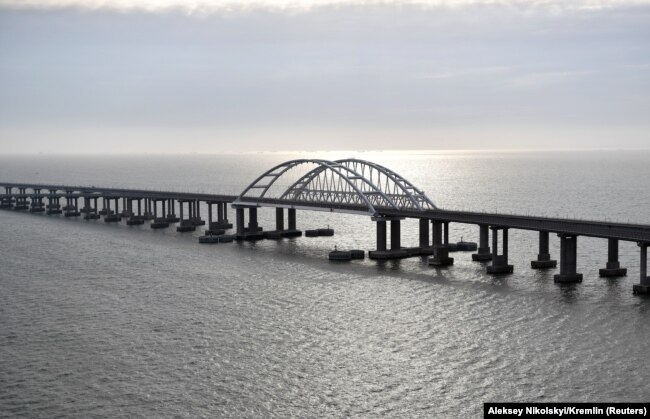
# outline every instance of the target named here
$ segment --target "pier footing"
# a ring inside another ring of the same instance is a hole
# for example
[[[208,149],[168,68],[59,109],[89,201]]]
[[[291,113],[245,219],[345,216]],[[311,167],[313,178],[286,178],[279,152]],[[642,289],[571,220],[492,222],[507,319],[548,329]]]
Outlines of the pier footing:
[[[633,287],[633,294],[636,295],[650,295],[650,285],[638,284],[634,284]],[[648,277],[647,281],[650,282],[650,277]]]
[[[502,255],[500,255],[493,259],[492,265],[488,265],[486,269],[487,273],[496,275],[513,273],[514,269],[514,266],[507,263],[507,259],[504,260]]]
[[[257,232],[244,232],[243,234],[239,234],[235,235],[235,240],[240,241],[252,241],[261,240],[265,238],[265,233],[261,232],[263,231],[259,231]]]
[[[284,238],[291,238],[300,237],[304,234],[303,233],[301,230],[293,229],[291,230],[283,230],[282,233],[281,233]]]
[[[428,264],[432,266],[448,266],[453,265],[455,259],[448,256],[450,249],[449,245],[437,245],[434,249],[434,256],[428,260]]]
[[[222,229],[227,230],[233,228],[233,227],[232,223],[226,222],[212,222],[210,223],[209,224],[209,229],[212,230],[217,230]]]
[[[167,222],[165,218],[156,218],[151,222],[150,227],[153,229],[158,229],[167,228],[169,227],[169,223]]]
[[[182,220],[180,224],[176,227],[176,231],[179,232],[191,232],[196,230],[196,226],[190,221],[192,220]]]
[[[487,248],[479,248],[477,253],[472,254],[472,260],[474,261],[478,261],[483,262],[492,260],[492,255],[490,247],[485,247]]]
[[[376,250],[367,252],[370,259],[379,260],[401,259],[403,258],[425,256],[429,256],[433,254],[432,248],[428,247],[413,247],[409,248],[405,248],[385,250]]]
[[[554,275],[554,282],[559,283],[577,283],[582,282],[583,278],[583,274],[579,273],[576,273],[572,274],[558,274]]]
[[[536,269],[547,269],[556,268],[557,266],[557,260],[552,260],[548,259],[550,260],[535,260],[531,261],[531,268]]]
[[[627,268],[620,268],[620,264],[618,267],[610,267],[610,264],[608,263],[606,268],[603,268],[599,269],[599,276],[602,277],[608,278],[626,276],[627,274]]]
[[[375,260],[381,260],[400,259],[409,257],[409,253],[403,249],[393,249],[389,250],[377,250],[368,252],[369,258]]]

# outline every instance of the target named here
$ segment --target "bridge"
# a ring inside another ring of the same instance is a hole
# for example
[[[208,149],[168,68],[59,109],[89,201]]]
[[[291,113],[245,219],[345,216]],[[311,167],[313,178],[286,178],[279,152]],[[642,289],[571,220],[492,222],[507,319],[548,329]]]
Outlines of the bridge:
[[[430,255],[429,264],[435,266],[452,266],[454,259],[448,256],[459,244],[475,251],[471,258],[478,262],[489,262],[486,271],[495,275],[513,272],[513,266],[508,263],[508,229],[538,231],[539,247],[537,258],[531,261],[531,269],[555,269],[559,263],[549,253],[550,234],[557,234],[560,240],[560,270],[553,278],[559,283],[581,282],[583,277],[577,270],[577,239],[581,236],[607,239],[607,262],[600,275],[606,277],[625,276],[628,270],[620,266],[618,254],[619,241],[637,242],[640,250],[640,281],[632,287],[635,294],[650,294],[650,278],[647,274],[647,249],[650,244],[650,225],[447,210],[438,208],[425,193],[399,174],[379,164],[357,159],[346,159],[333,161],[317,159],[298,159],[282,163],[264,172],[238,195],[210,194],[65,185],[0,182],[5,191],[0,197],[0,208],[71,217],[83,216],[86,220],[97,220],[103,216],[105,222],[119,222],[126,218],[127,225],[138,225],[150,221],[150,228],[166,228],[175,223],[178,232],[190,232],[207,223],[201,216],[201,207],[207,207],[208,226],[201,242],[220,243],[241,240],[281,239],[300,236],[304,233],[296,228],[296,210],[337,212],[368,216],[376,223],[376,249],[368,253],[371,259],[392,259]],[[479,230],[479,243],[449,243],[449,223],[475,224]],[[401,220],[419,219],[419,241],[417,246],[403,247],[401,241]],[[275,208],[275,230],[265,231],[258,223],[258,210],[265,207]],[[234,226],[228,220],[228,205],[235,209],[235,232],[226,234]],[[387,242],[388,223],[390,226],[390,243]]]

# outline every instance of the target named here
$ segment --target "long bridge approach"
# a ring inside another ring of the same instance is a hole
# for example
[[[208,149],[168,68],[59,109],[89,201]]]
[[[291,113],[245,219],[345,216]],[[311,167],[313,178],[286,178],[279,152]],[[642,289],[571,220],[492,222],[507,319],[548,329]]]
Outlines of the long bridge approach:
[[[448,256],[454,245],[449,242],[449,223],[475,224],[479,230],[479,243],[472,259],[479,262],[489,262],[486,269],[489,274],[511,273],[514,268],[508,263],[509,229],[536,231],[539,235],[539,248],[536,259],[531,261],[531,269],[555,269],[559,263],[549,253],[550,234],[558,235],[560,242],[559,273],[554,276],[556,283],[582,282],[582,274],[577,272],[577,239],[581,236],[607,239],[607,263],[600,271],[601,277],[625,276],[628,270],[620,266],[618,253],[619,241],[636,242],[639,248],[640,279],[633,287],[634,294],[650,294],[650,278],[647,271],[647,249],[650,244],[650,225],[450,210],[438,208],[423,191],[390,169],[375,163],[356,159],[329,160],[299,159],[282,163],[264,172],[238,195],[194,193],[67,185],[1,182],[0,209],[35,212],[96,220],[103,217],[105,222],[119,222],[125,219],[130,226],[150,222],[151,228],[166,228],[177,222],[177,232],[193,231],[206,223],[201,214],[201,207],[207,207],[207,233],[214,242],[271,239],[300,236],[303,232],[297,229],[296,211],[321,211],[356,214],[369,217],[376,223],[376,249],[368,253],[371,259],[393,259],[417,256],[431,256],[429,263],[436,266],[452,265],[454,259]],[[403,247],[401,241],[401,222],[405,219],[419,219],[419,241],[416,247]],[[264,231],[258,222],[258,210],[265,207],[275,208],[275,230]],[[233,227],[228,218],[228,206],[235,210],[234,234],[224,234]],[[390,244],[386,241],[390,223]],[[285,210],[288,222],[285,227]]]

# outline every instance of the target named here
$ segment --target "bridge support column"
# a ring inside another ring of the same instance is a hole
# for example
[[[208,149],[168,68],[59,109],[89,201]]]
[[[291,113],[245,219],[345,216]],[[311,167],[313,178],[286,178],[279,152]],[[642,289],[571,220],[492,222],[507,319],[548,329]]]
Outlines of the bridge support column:
[[[188,232],[195,231],[196,227],[192,221],[192,201],[179,200],[180,220],[180,224],[176,228],[176,232]],[[187,218],[185,218],[184,205],[187,202],[188,209]]]
[[[141,214],[141,198],[129,198],[128,203],[130,216],[126,223],[131,226],[134,225],[140,225],[144,224],[145,218]],[[133,200],[137,200],[137,215],[133,208]]]
[[[430,244],[429,224],[429,220],[425,218],[419,218],[419,245],[422,249],[431,247]]]
[[[95,219],[99,218],[99,215],[97,213],[97,198],[89,197],[91,196],[86,196],[85,199],[85,204],[84,213],[85,211],[84,219],[88,220]],[[93,208],[93,202],[95,206]],[[94,216],[97,215],[97,217]]]
[[[194,226],[200,226],[205,225],[205,221],[201,219],[200,210],[200,203],[202,203],[198,200],[196,200],[192,202],[193,213],[192,218],[192,222]]]
[[[112,197],[104,198],[105,200],[104,207],[105,213],[104,218],[104,222],[117,222],[121,221],[121,216],[119,212],[119,198]],[[111,201],[115,200],[115,212],[111,208]]]
[[[19,188],[19,194],[20,195],[15,198],[15,205],[14,209],[17,210],[28,210],[29,208],[27,201],[26,192],[26,188]]]
[[[222,213],[223,215],[219,222],[222,223],[224,229],[227,229],[232,228],[232,224],[228,222],[228,214],[227,209],[228,203],[224,202],[220,204],[220,208],[222,208]]]
[[[122,205],[123,209],[121,213],[122,217],[129,217],[132,215],[130,209],[129,204],[129,199],[128,201],[127,197],[122,197]]]
[[[216,221],[208,221],[209,230],[214,232],[222,230],[226,230],[231,228],[234,226],[228,222],[226,212],[226,203],[220,202],[207,202],[209,210],[211,210],[211,205],[216,205],[217,209],[217,217]]]
[[[244,208],[237,207],[235,208],[236,214],[236,231],[237,235],[243,235],[244,233],[245,216],[244,212]]]
[[[58,203],[58,198],[55,194],[55,192],[50,191],[50,195],[48,195],[48,204],[46,207],[47,209],[46,213],[49,215],[57,214],[61,214],[62,212]]]
[[[212,213],[212,205],[216,205],[217,209],[217,220],[212,222],[212,218],[208,221],[209,230],[205,231],[219,232],[224,229],[223,233],[225,233],[225,230],[232,228],[232,224],[229,223],[227,219],[224,218],[225,206],[227,204],[220,202],[207,202],[209,211]]]
[[[276,230],[279,231],[283,231],[284,229],[284,209],[279,207],[275,209],[276,213]]]
[[[472,254],[472,261],[489,261],[492,259],[492,255],[491,250],[489,246],[489,225],[479,225],[479,247],[477,253]]]
[[[448,234],[448,222],[443,222],[432,220],[433,240],[433,257],[429,259],[428,264],[432,266],[448,266],[453,265],[455,258],[449,257]],[[444,234],[443,231],[443,224],[444,226]]]
[[[549,231],[539,231],[539,251],[537,260],[531,261],[531,267],[534,269],[545,269],[554,268],[558,265],[556,260],[552,260],[549,251]]]
[[[447,246],[449,246],[449,222],[445,222],[443,223],[444,229],[444,240],[443,244]]]
[[[560,261],[560,273],[555,275],[554,278],[555,282],[560,283],[569,283],[582,282],[583,276],[581,273],[577,273],[577,235],[565,234],[558,234],[561,240]]]
[[[257,218],[257,207],[249,207],[249,217],[248,228],[248,232],[254,233],[260,231]]]
[[[294,208],[289,208],[288,211],[288,229],[291,230],[296,230],[296,209]]]
[[[296,208],[287,208],[287,214],[288,228],[282,232],[282,237],[290,238],[297,237],[301,237],[303,233],[302,231],[297,229],[296,216]]]
[[[169,227],[169,223],[166,219],[165,212],[166,207],[165,200],[160,200],[156,198],[152,199],[153,205],[153,219],[150,224],[150,228],[155,229],[160,229]],[[158,202],[161,201],[161,217],[158,216]]]
[[[609,238],[608,241],[608,261],[605,268],[599,269],[599,275],[602,277],[616,277],[625,276],[627,273],[627,268],[620,268],[619,255],[619,242],[617,239],[613,239]]]
[[[400,222],[402,218],[396,217],[375,216],[370,219],[376,223],[377,248],[373,251],[368,251],[369,259],[382,260],[395,259],[404,258],[416,254],[411,254],[401,247],[401,226]],[[387,249],[387,222],[391,223],[390,228],[391,232],[390,249]]]
[[[498,274],[513,273],[513,265],[508,264],[508,228],[493,226],[489,228],[492,230],[492,263],[487,266],[487,273],[492,274]],[[499,230],[502,230],[502,254],[498,255],[498,234]]]
[[[237,214],[237,232],[235,239],[239,241],[244,240],[259,240],[264,238],[264,234],[261,227],[259,227],[257,215],[258,207],[256,206],[248,206],[242,207],[236,206]],[[248,227],[244,227],[244,223],[245,209],[248,209],[249,217]]]
[[[6,185],[5,190],[5,194],[2,198],[0,205],[0,208],[10,208],[13,206],[12,201],[12,187],[7,187]]]
[[[42,195],[40,193],[40,189],[34,189],[34,194],[32,197],[31,201],[31,205],[29,211],[33,213],[36,212],[41,212],[45,211],[45,210],[42,199],[43,199]]]
[[[151,199],[149,198],[144,198],[144,211],[143,218],[146,220],[151,220],[154,218],[151,207]]]
[[[175,199],[168,199],[168,210],[166,216],[165,215],[166,220],[170,223],[176,223],[180,221],[180,218],[176,216],[175,211]]]
[[[401,222],[398,218],[390,221],[391,229],[391,250],[401,250]]]
[[[645,242],[641,242],[637,244],[640,248],[640,283],[633,285],[633,293],[637,295],[650,295],[650,277],[648,277],[647,264],[647,250],[650,243]]]
[[[376,238],[377,246],[376,244],[377,251],[387,251],[387,228],[385,220],[376,221]]]

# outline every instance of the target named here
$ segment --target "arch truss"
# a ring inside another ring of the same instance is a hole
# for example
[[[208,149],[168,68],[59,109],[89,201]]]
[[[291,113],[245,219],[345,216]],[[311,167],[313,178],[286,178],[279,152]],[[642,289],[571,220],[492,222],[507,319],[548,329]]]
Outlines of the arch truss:
[[[357,159],[346,159],[333,161],[314,159],[300,159],[285,162],[272,168],[261,175],[244,190],[233,204],[242,205],[286,206],[297,207],[304,206],[316,210],[321,210],[378,214],[382,209],[399,210],[421,210],[436,209],[435,205],[423,192],[401,176],[389,169],[376,163]]]

